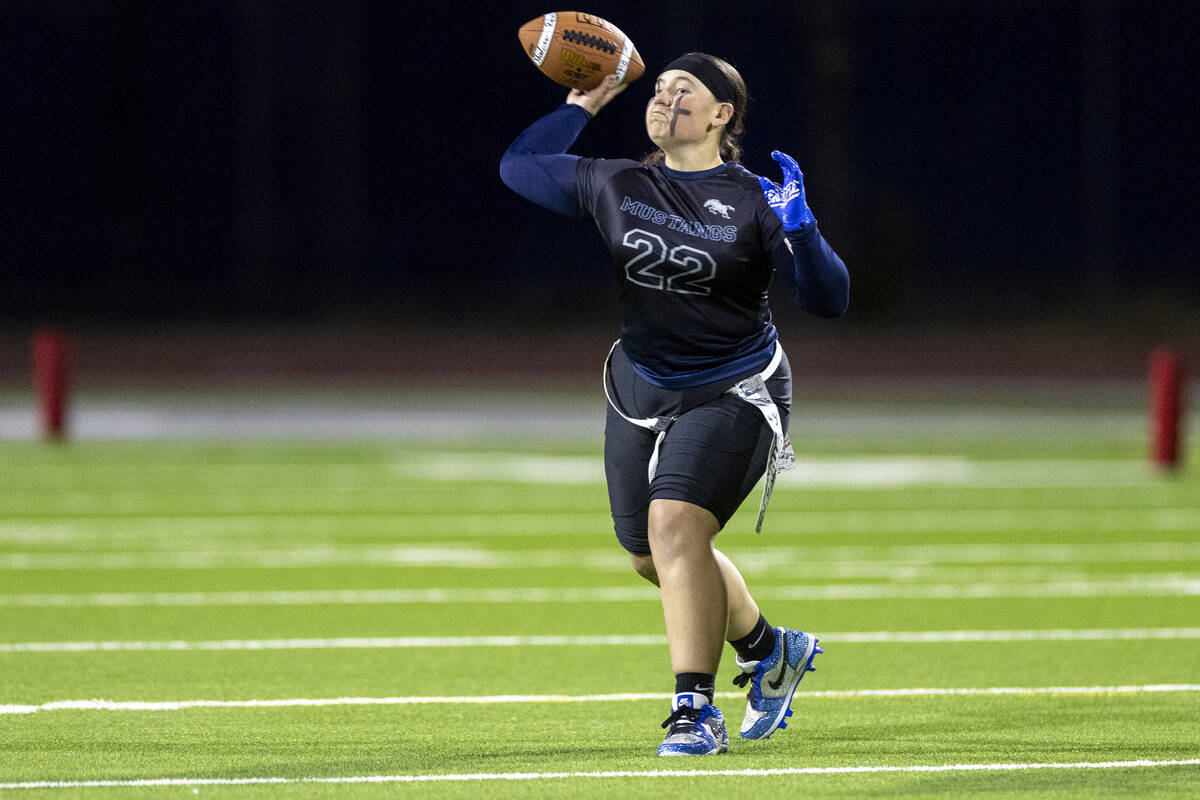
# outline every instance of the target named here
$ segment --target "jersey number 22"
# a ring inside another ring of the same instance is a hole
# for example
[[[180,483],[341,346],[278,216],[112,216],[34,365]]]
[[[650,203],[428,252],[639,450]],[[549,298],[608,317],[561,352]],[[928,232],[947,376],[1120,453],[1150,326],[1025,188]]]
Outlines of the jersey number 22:
[[[656,234],[636,227],[625,234],[622,241],[624,245],[638,252],[624,264],[626,276],[631,282],[651,288],[683,294],[710,295],[712,288],[708,285],[716,275],[716,262],[709,253],[687,245],[678,245],[669,249],[663,239]]]

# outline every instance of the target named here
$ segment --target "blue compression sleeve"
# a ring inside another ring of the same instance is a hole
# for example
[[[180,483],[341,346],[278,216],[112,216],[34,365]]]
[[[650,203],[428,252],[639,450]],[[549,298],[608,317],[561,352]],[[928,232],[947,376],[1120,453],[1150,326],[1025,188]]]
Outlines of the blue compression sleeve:
[[[799,230],[784,233],[791,250],[790,254],[785,252],[788,248],[786,244],[779,245],[774,261],[781,268],[788,263],[792,265],[790,287],[793,299],[809,313],[826,318],[837,318],[846,312],[849,299],[849,274],[844,262],[828,244],[814,222]]]
[[[500,175],[506,185],[521,196],[552,211],[574,218],[581,218],[584,214],[578,203],[576,173],[579,156],[565,154],[592,116],[578,105],[565,104],[535,122],[517,137],[502,157],[500,164]]]

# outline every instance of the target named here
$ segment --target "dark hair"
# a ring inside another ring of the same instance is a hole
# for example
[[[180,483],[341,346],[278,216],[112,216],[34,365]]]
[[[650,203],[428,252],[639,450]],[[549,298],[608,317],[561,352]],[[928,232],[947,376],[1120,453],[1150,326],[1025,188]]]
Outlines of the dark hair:
[[[742,155],[740,140],[745,128],[744,122],[749,100],[748,92],[744,81],[735,67],[723,59],[702,52],[692,52],[684,55],[703,59],[721,72],[728,81],[733,92],[733,98],[729,101],[733,106],[733,115],[722,131],[719,148],[720,157],[725,161],[735,162],[740,161]],[[661,149],[657,149],[644,157],[643,162],[648,165],[659,163],[665,159],[665,155]]]

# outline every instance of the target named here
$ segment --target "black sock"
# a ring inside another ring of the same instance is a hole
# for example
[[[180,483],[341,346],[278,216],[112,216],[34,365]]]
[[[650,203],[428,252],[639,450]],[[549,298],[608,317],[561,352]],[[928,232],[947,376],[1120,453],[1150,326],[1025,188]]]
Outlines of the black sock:
[[[700,673],[680,673],[675,675],[675,695],[703,695],[706,703],[711,705],[715,690],[715,675]],[[690,703],[695,707],[695,703]]]
[[[758,621],[753,629],[746,636],[731,642],[742,662],[765,660],[773,651],[776,643],[775,631],[761,614]]]

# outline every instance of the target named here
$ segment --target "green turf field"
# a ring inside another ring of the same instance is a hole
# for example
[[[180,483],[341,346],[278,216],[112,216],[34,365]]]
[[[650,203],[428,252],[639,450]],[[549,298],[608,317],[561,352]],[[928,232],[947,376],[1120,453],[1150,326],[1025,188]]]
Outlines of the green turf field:
[[[1136,414],[993,409],[984,425],[970,408],[925,408],[915,428],[910,408],[889,427],[887,408],[867,408],[878,428],[804,436],[797,470],[780,480],[762,536],[752,533],[757,493],[721,535],[718,545],[739,564],[769,619],[817,633],[826,651],[799,689],[791,727],[760,743],[735,738],[744,705],[734,686],[732,652],[723,661],[717,700],[736,732],[728,755],[682,762],[655,757],[672,683],[656,594],[632,573],[610,532],[597,442],[589,441],[84,441],[56,447],[0,441],[0,789],[6,796],[155,797],[489,797],[877,796],[1200,797],[1200,453],[1192,446],[1189,472],[1159,476],[1146,465],[1142,422]]]

